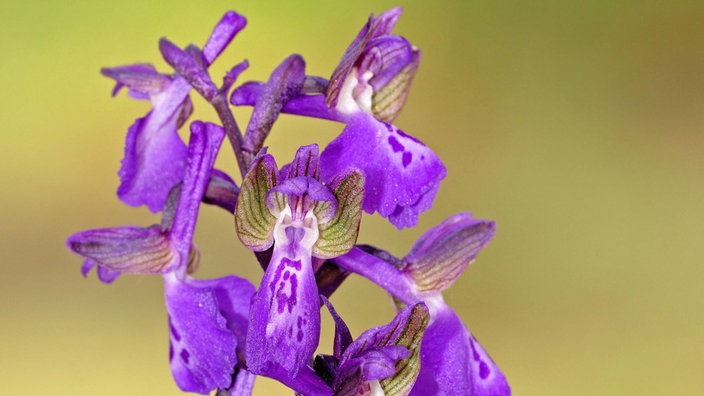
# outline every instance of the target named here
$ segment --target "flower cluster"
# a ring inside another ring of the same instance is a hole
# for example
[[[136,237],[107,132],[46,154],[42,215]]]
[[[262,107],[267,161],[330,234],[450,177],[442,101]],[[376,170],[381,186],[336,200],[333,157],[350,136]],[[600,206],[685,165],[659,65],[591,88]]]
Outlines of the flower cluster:
[[[151,101],[152,109],[128,128],[117,194],[124,203],[162,213],[162,223],[146,227],[130,226],[96,229],[76,233],[67,239],[68,249],[84,258],[84,276],[94,267],[101,282],[112,283],[122,274],[159,274],[163,277],[169,332],[169,360],[175,382],[184,392],[250,395],[257,375],[274,378],[301,395],[510,395],[510,389],[502,373],[442,297],[442,291],[451,286],[495,234],[495,224],[460,212],[424,233],[405,256],[400,259],[377,247],[356,244],[363,211],[380,215],[399,228],[415,226],[420,213],[429,209],[447,170],[431,148],[391,124],[402,108],[420,60],[419,50],[391,31],[402,10],[395,8],[369,19],[345,52],[329,79],[306,75],[304,59],[291,54],[271,74],[267,82],[247,82],[232,89],[239,75],[249,67],[246,61],[233,66],[218,85],[211,78],[207,69],[247,23],[244,17],[231,11],[223,16],[202,48],[192,45],[182,48],[163,38],[159,47],[173,74],[160,73],[147,63],[102,69],[104,75],[116,81],[114,95],[124,86],[132,98]],[[250,250],[265,272],[258,288],[236,275],[207,280],[193,278],[201,259],[193,238],[201,203],[216,205],[232,215],[237,238]],[[390,293],[398,314],[386,325],[365,331],[355,339],[328,299],[351,273],[364,276]],[[280,167],[263,145],[281,112],[344,123],[343,131],[321,151],[315,144],[300,147],[291,162]],[[188,145],[177,134],[192,114],[192,89],[216,110],[221,124],[191,121]],[[336,324],[332,354],[314,354],[319,344],[321,309],[324,305]],[[213,167],[226,136],[235,155],[241,178],[239,185],[226,173]],[[252,114],[243,135],[229,106],[253,106]]]

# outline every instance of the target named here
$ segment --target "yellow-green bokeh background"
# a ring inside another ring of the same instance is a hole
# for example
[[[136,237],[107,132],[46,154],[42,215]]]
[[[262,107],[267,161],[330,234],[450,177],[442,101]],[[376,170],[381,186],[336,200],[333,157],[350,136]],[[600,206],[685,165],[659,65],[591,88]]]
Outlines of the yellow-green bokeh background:
[[[306,58],[310,74],[327,76],[368,15],[400,3],[406,10],[395,30],[422,49],[422,62],[407,104],[397,124],[432,147],[449,169],[432,211],[422,215],[418,229],[399,231],[372,216],[364,217],[360,239],[402,255],[421,231],[460,210],[499,221],[498,237],[445,296],[507,375],[516,395],[551,395],[704,394],[704,154],[704,3],[700,1],[445,1],[347,1],[217,1],[149,2],[3,2],[0,6],[0,105],[3,133],[0,161],[1,270],[0,281],[0,395],[177,395],[168,367],[166,323],[160,278],[146,276],[124,277],[109,287],[80,276],[80,259],[67,253],[62,243],[67,235],[83,229],[124,224],[151,224],[159,219],[146,210],[123,207],[114,195],[126,127],[147,111],[149,104],[109,95],[113,83],[97,73],[100,67],[147,61],[167,71],[157,51],[157,39],[165,35],[178,44],[202,43],[225,9],[235,8],[249,18],[249,25],[211,69],[218,79],[228,67],[246,57],[252,66],[242,79],[262,79],[287,55],[296,51]],[[257,283],[261,271],[235,238],[231,219],[220,210],[204,207],[195,238],[202,250],[202,278],[237,272]],[[382,292],[366,281],[352,277],[332,299],[355,333],[390,320],[393,310]],[[298,145],[330,141],[340,125],[285,116],[277,124],[269,145],[283,164]],[[272,381],[258,381],[256,395],[283,394]],[[234,176],[233,157],[225,152],[217,164]],[[197,100],[198,117],[213,119],[214,113]],[[330,345],[330,321],[324,321],[323,348]],[[238,110],[239,124],[244,125],[248,112]]]

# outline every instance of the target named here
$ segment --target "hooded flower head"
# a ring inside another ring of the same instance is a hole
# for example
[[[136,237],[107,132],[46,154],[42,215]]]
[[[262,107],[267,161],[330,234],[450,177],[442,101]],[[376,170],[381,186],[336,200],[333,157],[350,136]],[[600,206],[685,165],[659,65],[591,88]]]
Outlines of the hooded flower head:
[[[320,355],[316,358],[316,369],[323,378],[327,378],[336,395],[406,395],[413,386],[420,368],[419,347],[429,320],[428,310],[423,302],[401,309],[389,324],[367,330],[353,341],[348,328],[328,301],[324,300],[335,322],[334,354],[332,356]]]
[[[179,387],[185,391],[207,394],[215,388],[227,388],[231,385],[237,360],[237,349],[242,348],[246,332],[249,304],[255,288],[246,280],[233,276],[210,280],[197,280],[188,275],[197,268],[199,255],[192,241],[200,203],[205,192],[217,152],[225,133],[216,125],[196,122],[191,125],[191,136],[184,179],[180,187],[175,187],[166,204],[162,224],[145,228],[135,227],[119,227],[85,231],[69,237],[67,245],[70,250],[86,258],[84,268],[98,265],[98,275],[104,280],[121,273],[160,274],[164,280],[170,339],[169,358],[172,372]]]
[[[394,8],[383,13],[376,17],[372,16],[345,52],[340,63],[333,73],[325,94],[326,104],[344,114],[352,114],[362,111],[373,115],[382,122],[392,122],[397,116],[404,104],[412,81],[420,62],[420,52],[405,39],[390,33],[402,12],[401,8]]]
[[[262,153],[254,161],[243,182],[235,214],[235,223],[239,239],[253,251],[264,251],[273,247],[272,256],[252,305],[247,339],[246,358],[249,369],[253,372],[290,382],[311,359],[318,342],[320,327],[319,301],[312,258],[331,258],[346,253],[355,244],[361,215],[360,207],[362,196],[363,177],[355,170],[322,183],[318,166],[318,148],[314,145],[300,148],[293,162],[278,170],[273,156]]]

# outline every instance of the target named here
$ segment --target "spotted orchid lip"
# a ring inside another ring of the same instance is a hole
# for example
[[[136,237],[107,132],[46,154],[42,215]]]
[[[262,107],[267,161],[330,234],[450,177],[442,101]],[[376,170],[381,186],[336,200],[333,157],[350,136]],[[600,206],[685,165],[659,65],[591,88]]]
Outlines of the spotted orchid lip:
[[[320,333],[320,320],[319,301],[312,263],[312,248],[318,238],[318,231],[315,216],[310,213],[303,220],[293,220],[291,208],[287,206],[279,215],[273,231],[274,239],[274,250],[260,287],[253,300],[249,315],[250,319],[247,336],[246,358],[249,370],[256,374],[280,378],[296,377],[300,370],[304,369],[317,347]]]

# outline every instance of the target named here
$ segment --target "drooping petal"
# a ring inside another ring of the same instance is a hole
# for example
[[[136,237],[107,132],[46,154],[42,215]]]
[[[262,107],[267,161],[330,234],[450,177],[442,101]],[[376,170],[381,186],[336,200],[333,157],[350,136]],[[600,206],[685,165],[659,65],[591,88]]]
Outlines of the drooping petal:
[[[311,261],[311,248],[317,237],[317,225],[314,217],[310,216],[305,223],[311,223],[309,227],[288,225],[283,222],[291,219],[291,212],[288,207],[279,217],[274,230],[275,245],[271,261],[265,273],[258,291],[254,299],[250,313],[250,323],[247,337],[246,360],[249,368],[253,373],[273,377],[285,383],[295,378],[311,359],[318,344],[320,328],[320,304]]]
[[[382,216],[387,218],[398,228],[408,227],[416,225],[418,214],[430,208],[440,182],[446,175],[445,167],[435,153],[422,143],[390,124],[381,122],[366,114],[358,114],[352,118],[340,136],[330,143],[321,155],[321,171],[324,180],[351,168],[363,170],[366,178],[363,208],[368,213],[378,212]]]
[[[326,102],[331,107],[335,107],[344,83],[365,47],[369,41],[377,37],[390,33],[392,29],[402,12],[401,8],[396,7],[381,14],[376,18],[372,15],[353,41],[346,50],[338,66],[332,74],[326,95]]]
[[[96,272],[99,280],[104,283],[109,284],[113,282],[118,278],[121,273],[118,271],[114,271],[104,267],[98,266],[96,262],[87,258],[82,266],[81,271],[84,277],[86,277],[91,269],[96,266],[97,267]]]
[[[426,231],[414,244],[409,253],[404,259],[405,264],[403,271],[412,277],[417,287],[418,292],[431,294],[440,292],[450,287],[454,282],[474,260],[479,252],[489,243],[496,233],[496,224],[490,221],[473,218],[472,214],[464,212],[454,215],[445,220],[440,224]]]
[[[224,96],[228,94],[232,86],[236,81],[241,73],[245,71],[249,66],[248,60],[245,60],[240,63],[233,66],[226,74],[223,78],[223,83],[220,89]]]
[[[214,396],[248,396],[252,394],[256,377],[257,376],[244,369],[239,367],[236,367],[232,386],[228,389],[220,389]]]
[[[132,206],[146,205],[153,213],[161,210],[170,189],[182,179],[186,160],[186,146],[178,136],[177,129],[185,120],[184,114],[190,114],[191,107],[188,95],[192,86],[182,77],[177,75],[157,93],[149,96],[153,106],[152,110],[143,118],[137,120],[128,131],[125,147],[125,153],[119,173],[121,181],[117,194],[121,201]],[[216,26],[203,52],[204,61],[209,65],[245,25],[247,20],[232,11],[227,13]],[[137,70],[150,75],[149,69],[143,67]]]
[[[236,350],[238,343],[243,341],[244,333],[247,323],[247,309],[255,288],[248,281],[232,276],[214,280],[202,281],[188,278],[182,281],[173,273],[164,276],[166,304],[169,319],[170,349],[170,362],[172,373],[177,384],[184,391],[206,394],[217,388],[227,388],[231,386],[234,368],[237,363]]]
[[[125,203],[132,206],[146,205],[152,212],[161,211],[171,188],[183,178],[187,155],[186,146],[177,133],[177,124],[190,87],[186,81],[178,77],[162,92],[151,97],[154,108],[143,118],[137,119],[127,132],[124,155],[119,173],[121,183],[117,192],[119,198]]]
[[[421,368],[415,385],[409,395],[420,396],[442,394],[450,396],[470,395],[475,396],[507,396],[511,394],[510,388],[503,374],[467,329],[453,310],[445,305],[441,305],[435,312],[433,321],[428,327],[422,342],[420,354],[421,358]]]
[[[220,207],[234,214],[240,190],[234,181],[225,173],[217,169],[213,169],[203,199],[204,203],[215,205]]]
[[[314,396],[332,396],[333,393],[331,388],[325,384],[325,383],[310,367],[306,366],[299,373],[295,378],[278,379],[284,384],[296,392],[297,395]]]
[[[314,144],[300,147],[297,151],[292,162],[282,167],[280,172],[283,177],[287,178],[293,178],[301,176],[308,176],[319,180],[319,149],[317,144]]]

